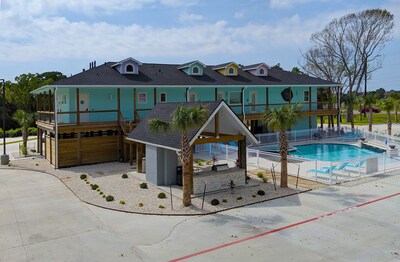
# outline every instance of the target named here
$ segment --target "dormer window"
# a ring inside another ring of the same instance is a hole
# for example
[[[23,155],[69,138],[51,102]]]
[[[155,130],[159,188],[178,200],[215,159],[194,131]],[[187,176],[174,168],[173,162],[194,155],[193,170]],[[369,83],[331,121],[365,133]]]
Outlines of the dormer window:
[[[196,65],[194,68],[193,66],[192,72],[194,75],[198,75],[199,73],[199,69]]]
[[[133,66],[130,64],[129,63],[126,67],[126,72],[128,73],[132,73],[134,70]]]
[[[183,72],[188,75],[191,75],[202,76],[204,72],[204,68],[207,66],[197,60],[194,61],[190,62],[178,66],[177,69],[181,70]]]
[[[232,67],[228,69],[228,75],[235,75],[235,72],[234,67],[233,69]]]
[[[265,71],[262,67],[259,71],[259,75],[265,75]]]
[[[256,76],[268,76],[268,73],[269,67],[267,64],[263,63],[257,63],[259,64],[254,64],[242,67],[242,70]]]

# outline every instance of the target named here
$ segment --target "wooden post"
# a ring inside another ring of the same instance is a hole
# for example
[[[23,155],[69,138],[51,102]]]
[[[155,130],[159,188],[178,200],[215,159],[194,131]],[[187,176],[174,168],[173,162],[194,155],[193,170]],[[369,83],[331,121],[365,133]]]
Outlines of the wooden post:
[[[117,112],[118,116],[118,122],[120,122],[120,88],[117,88],[117,108],[118,114]]]
[[[136,146],[136,152],[137,150],[136,157],[136,169],[138,173],[142,173],[143,167],[142,168],[143,162],[142,163],[143,151],[143,144],[137,143]]]
[[[130,156],[130,164],[132,167],[133,163],[133,144],[131,143],[129,144]]]
[[[219,126],[219,112],[217,112],[214,119],[215,123],[215,137],[218,138],[219,138],[220,127]]]
[[[80,108],[79,93],[79,88],[77,88],[76,91],[76,113],[77,121],[77,125],[80,125]]]
[[[238,143],[238,152],[239,164],[239,168],[243,169],[247,169],[246,148],[246,141],[244,140],[239,140]]]
[[[136,93],[136,87],[133,92],[134,92],[133,95],[134,104],[133,105],[134,113],[133,111],[134,115],[133,113],[134,117],[133,115],[134,118],[133,119],[135,123],[137,121],[136,117],[137,109],[137,104],[136,100],[137,102]]]
[[[218,88],[215,88],[214,93],[214,98],[215,96],[214,100],[217,101],[218,97]]]
[[[153,92],[154,98],[154,105],[158,104],[157,103],[157,94],[156,87],[155,87]]]
[[[54,113],[54,110],[52,110],[52,106],[50,105],[52,105],[51,100],[51,90],[49,90],[48,98],[46,99],[48,99],[48,103],[49,105],[48,110],[49,112],[53,111]],[[51,124],[52,120],[51,117],[53,116],[49,115],[49,121]]]
[[[41,143],[40,138],[40,128],[38,128],[37,131],[37,152],[39,152],[40,148],[40,141]]]

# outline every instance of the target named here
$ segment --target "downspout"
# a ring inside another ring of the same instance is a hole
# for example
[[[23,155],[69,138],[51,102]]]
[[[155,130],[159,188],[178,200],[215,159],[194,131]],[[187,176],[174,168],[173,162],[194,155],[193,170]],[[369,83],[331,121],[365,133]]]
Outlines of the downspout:
[[[190,92],[191,86],[190,86],[186,88],[186,102],[189,102],[190,94]]]
[[[58,153],[58,113],[57,115],[58,109],[58,105],[57,92],[58,88],[57,86],[54,90],[54,107],[55,113],[54,111],[55,121],[55,143],[56,141],[55,148],[56,152],[55,153],[55,168],[57,169],[59,168]]]
[[[242,87],[242,110],[243,118],[243,122],[244,124],[246,120],[245,107],[244,101],[245,103],[244,96],[244,91],[245,89],[246,91],[247,87],[246,85],[243,89]]]

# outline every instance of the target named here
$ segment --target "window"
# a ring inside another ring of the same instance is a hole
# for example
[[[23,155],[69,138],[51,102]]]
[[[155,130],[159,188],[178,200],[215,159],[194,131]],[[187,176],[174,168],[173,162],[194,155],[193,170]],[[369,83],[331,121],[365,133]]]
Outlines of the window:
[[[304,90],[304,94],[303,101],[305,102],[309,102],[310,100],[310,96],[308,95],[310,95],[308,90]]]
[[[147,102],[147,93],[141,92],[139,92],[138,95],[138,103],[141,104],[146,104]]]
[[[265,71],[262,67],[259,71],[259,75],[265,75]]]
[[[234,105],[242,104],[241,103],[241,92],[230,92],[229,95],[229,104]]]
[[[217,95],[217,100],[223,100],[224,98],[224,92],[218,92]]]
[[[126,66],[126,72],[133,72],[134,70],[133,71],[133,66],[129,64],[129,65]]]
[[[193,66],[192,73],[197,75],[198,73],[199,75],[199,69],[196,65],[194,68]]]
[[[166,102],[167,102],[167,94],[164,92],[163,92],[159,94],[159,98],[160,102],[163,102],[161,103]]]
[[[234,75],[235,73],[235,72],[234,68],[230,67],[228,70],[228,75]]]

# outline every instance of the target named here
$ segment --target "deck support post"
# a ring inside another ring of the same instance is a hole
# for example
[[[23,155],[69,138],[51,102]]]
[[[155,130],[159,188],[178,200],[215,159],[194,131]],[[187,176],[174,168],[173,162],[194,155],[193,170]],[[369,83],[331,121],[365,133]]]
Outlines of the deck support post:
[[[142,159],[143,155],[143,147],[144,145],[140,143],[139,142],[136,146],[136,152],[137,150],[136,157],[136,169],[138,173],[142,173],[143,169],[143,163]]]

